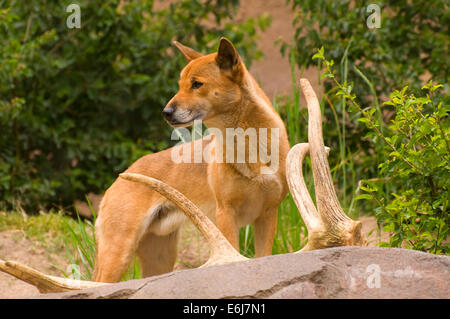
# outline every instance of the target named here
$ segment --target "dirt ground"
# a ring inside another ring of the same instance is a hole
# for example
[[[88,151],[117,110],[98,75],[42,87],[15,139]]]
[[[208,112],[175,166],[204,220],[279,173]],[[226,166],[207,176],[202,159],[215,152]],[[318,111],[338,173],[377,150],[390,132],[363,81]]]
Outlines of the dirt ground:
[[[61,272],[59,269],[65,270],[68,265],[64,252],[59,252],[51,253],[43,247],[43,245],[25,238],[19,229],[0,232],[0,259],[18,261],[47,274],[52,275],[60,276]],[[38,294],[38,289],[7,274],[0,272],[0,298],[24,298]]]

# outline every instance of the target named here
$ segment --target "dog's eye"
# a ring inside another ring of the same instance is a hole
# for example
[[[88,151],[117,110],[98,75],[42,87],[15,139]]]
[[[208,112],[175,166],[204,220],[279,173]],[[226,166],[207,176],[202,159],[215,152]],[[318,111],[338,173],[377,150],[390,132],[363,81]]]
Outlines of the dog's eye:
[[[203,84],[203,83],[198,81],[194,81],[192,84],[191,88],[193,89],[197,89],[201,87]]]

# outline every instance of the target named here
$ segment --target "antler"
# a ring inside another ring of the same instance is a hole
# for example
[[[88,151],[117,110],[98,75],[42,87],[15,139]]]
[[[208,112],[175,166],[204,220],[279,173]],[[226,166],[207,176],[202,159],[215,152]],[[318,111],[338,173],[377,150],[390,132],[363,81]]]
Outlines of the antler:
[[[300,79],[300,85],[305,96],[309,113],[308,142],[295,145],[290,151],[287,157],[287,180],[291,193],[308,230],[308,242],[302,251],[338,246],[351,245],[363,245],[364,241],[361,232],[361,222],[350,219],[344,212],[340,205],[334,189],[327,157],[327,151],[324,145],[322,131],[321,113],[318,100],[308,80]],[[304,158],[310,154],[313,173],[317,205],[316,209],[305,184],[302,172],[302,165]]]
[[[41,293],[58,292],[63,292],[73,290],[83,289],[96,287],[104,285],[108,285],[106,283],[78,280],[66,278],[47,275],[25,265],[12,261],[5,261],[0,258],[0,270],[10,274],[17,278],[37,287]]]
[[[218,229],[200,209],[181,193],[175,189],[159,180],[139,174],[131,173],[123,173],[118,176],[127,180],[141,183],[146,185],[153,189],[171,201],[181,209],[190,220],[200,231],[210,245],[210,256],[207,262],[200,267],[202,267],[228,263],[238,261],[247,260],[247,258],[239,254]]]

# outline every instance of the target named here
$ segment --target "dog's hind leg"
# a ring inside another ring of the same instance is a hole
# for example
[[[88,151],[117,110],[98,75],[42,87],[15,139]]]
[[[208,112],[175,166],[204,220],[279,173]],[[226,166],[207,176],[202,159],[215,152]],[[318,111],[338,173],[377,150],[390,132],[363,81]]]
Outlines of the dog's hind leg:
[[[143,236],[138,246],[137,253],[141,266],[142,277],[147,277],[166,273],[172,271],[177,257],[177,248],[179,229],[178,229],[167,235],[159,236],[152,233],[148,233]]]
[[[97,234],[97,254],[94,275],[94,280],[98,282],[116,282],[120,281],[122,276],[131,262],[135,253],[136,245],[133,234],[128,233],[124,236],[120,236],[118,231],[114,234],[110,234],[99,236]],[[101,231],[109,233],[114,230],[110,229],[105,229]]]
[[[95,226],[95,231],[97,248],[97,252],[94,276],[94,281],[105,282],[116,282],[120,281],[127,268],[131,263],[135,255],[139,240],[142,236],[150,221],[148,217],[148,212],[152,197],[144,192],[140,192],[136,191],[124,199],[120,199],[113,187],[112,191],[108,190],[100,206],[100,211]],[[139,197],[147,199],[147,201],[139,200]]]
[[[121,223],[118,225],[112,225],[112,222],[103,220],[101,213],[97,220],[96,225],[96,230],[97,252],[94,275],[94,280],[100,282],[116,282],[120,281],[122,276],[131,262],[135,254],[140,230],[138,225],[127,223]]]

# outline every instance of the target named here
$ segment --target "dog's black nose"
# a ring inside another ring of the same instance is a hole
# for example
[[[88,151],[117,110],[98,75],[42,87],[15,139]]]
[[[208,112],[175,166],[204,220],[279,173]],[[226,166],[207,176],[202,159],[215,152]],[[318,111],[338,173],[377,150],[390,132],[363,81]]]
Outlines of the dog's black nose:
[[[168,106],[164,108],[162,112],[163,116],[167,119],[170,119],[175,110],[172,106]]]

